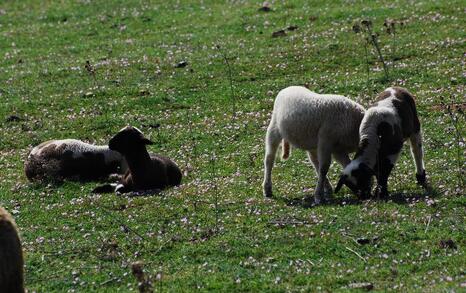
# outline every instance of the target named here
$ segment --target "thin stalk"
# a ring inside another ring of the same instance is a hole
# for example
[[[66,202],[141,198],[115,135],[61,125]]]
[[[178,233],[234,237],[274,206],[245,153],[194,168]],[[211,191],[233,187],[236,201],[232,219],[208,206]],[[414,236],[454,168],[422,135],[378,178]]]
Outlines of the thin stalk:
[[[217,48],[222,56],[227,67],[227,70],[230,88],[232,103],[232,113],[233,111],[232,117],[235,118],[236,116],[236,99],[234,90],[232,72],[231,67],[226,54],[221,48],[220,45],[217,45]]]
[[[458,181],[459,186],[464,187],[464,179],[462,173],[463,172],[462,167],[462,160],[460,144],[463,141],[460,132],[458,124],[458,120],[457,118],[451,109],[451,105],[447,105],[449,106],[446,106],[450,119],[451,123],[453,126],[455,130],[456,150],[457,163],[458,171],[457,173]]]
[[[216,168],[215,164],[216,160],[215,155],[215,151],[211,159],[212,177],[213,177],[212,180],[214,185],[213,189],[214,193],[214,199],[215,219],[215,231],[218,232],[219,215],[218,204],[218,194],[217,183]]]
[[[380,47],[378,43],[377,38],[375,34],[371,33],[371,41],[376,49],[380,62],[382,63],[385,75],[385,77],[388,81],[388,68],[386,64],[382,54],[381,51]]]
[[[367,73],[366,80],[367,86],[368,92],[369,90],[369,84],[370,74],[370,70],[368,56],[367,42],[364,42],[365,57],[366,65],[366,75]],[[369,92],[369,96],[371,93]]]

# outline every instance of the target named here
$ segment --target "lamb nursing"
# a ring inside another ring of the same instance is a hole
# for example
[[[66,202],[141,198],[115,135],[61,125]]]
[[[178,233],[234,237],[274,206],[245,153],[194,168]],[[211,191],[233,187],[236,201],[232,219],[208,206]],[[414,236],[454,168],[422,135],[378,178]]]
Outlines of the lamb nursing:
[[[315,192],[315,203],[320,203],[324,196],[332,194],[332,187],[327,178],[327,174],[331,161],[332,156],[345,168],[350,162],[348,154],[355,151],[358,147],[359,137],[358,130],[365,111],[363,107],[343,96],[318,94],[299,86],[291,86],[280,91],[275,100],[271,121],[268,127],[265,142],[266,146],[264,162],[264,177],[263,188],[264,196],[272,197],[272,183],[271,174],[278,146],[283,143],[283,158],[287,158],[290,150],[289,144],[297,148],[305,150],[318,175],[318,182]]]

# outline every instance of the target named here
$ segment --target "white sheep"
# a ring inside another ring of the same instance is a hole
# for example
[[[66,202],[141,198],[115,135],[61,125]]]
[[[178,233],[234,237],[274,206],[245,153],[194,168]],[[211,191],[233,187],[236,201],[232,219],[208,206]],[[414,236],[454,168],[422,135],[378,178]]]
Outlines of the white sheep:
[[[15,222],[9,213],[2,207],[0,207],[0,292],[24,292],[24,286],[23,267],[24,263],[23,258],[22,247]]]
[[[154,154],[147,153],[146,145],[150,145],[154,143],[145,137],[137,127],[127,126],[119,131],[109,142],[109,148],[122,154],[128,163],[128,170],[121,179],[119,184],[109,184],[97,187],[92,191],[95,193],[102,193],[115,191],[121,193],[145,191],[149,193],[153,192],[157,192],[167,187],[180,185],[182,177],[181,171],[174,161],[166,157]]]
[[[25,172],[27,177],[30,181],[39,180],[43,180],[60,181],[64,179],[70,179],[83,181],[103,179],[114,173],[124,173],[127,169],[126,161],[120,153],[111,150],[106,146],[99,146],[90,144],[74,139],[65,139],[63,140],[51,140],[40,144],[32,149],[25,163]]]
[[[315,168],[319,179],[315,192],[315,203],[320,203],[324,194],[331,195],[332,187],[326,176],[330,165],[332,155],[344,168],[350,161],[348,154],[357,150],[359,138],[358,130],[365,111],[363,107],[343,96],[318,94],[299,86],[291,86],[280,91],[275,100],[271,121],[268,127],[265,141],[266,147],[264,162],[264,173],[263,192],[266,197],[272,197],[272,185],[271,174],[278,146],[283,140],[283,158],[285,159],[289,156],[290,144],[295,147],[306,150],[309,158]]]
[[[344,169],[336,188],[337,193],[344,183],[357,195],[361,198],[367,198],[371,196],[372,182],[372,176],[376,176],[377,180],[376,197],[388,197],[387,180],[401,152],[404,141],[410,140],[412,155],[415,161],[417,182],[427,189],[426,175],[424,167],[421,128],[416,109],[414,98],[406,89],[398,87],[389,87],[378,96],[379,102],[367,110],[360,127],[360,141],[358,150],[353,161]]]

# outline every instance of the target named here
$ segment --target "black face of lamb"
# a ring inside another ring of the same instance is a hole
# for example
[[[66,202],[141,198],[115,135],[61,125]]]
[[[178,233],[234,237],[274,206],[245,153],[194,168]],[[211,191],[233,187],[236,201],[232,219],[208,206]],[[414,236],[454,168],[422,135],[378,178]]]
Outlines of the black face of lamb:
[[[124,155],[130,154],[131,153],[140,151],[145,149],[145,145],[153,144],[153,142],[148,139],[144,137],[142,133],[133,127],[128,126],[115,135],[109,142],[109,148],[112,150],[117,151]]]
[[[348,175],[342,175],[340,178],[340,179],[335,190],[336,193],[340,190],[343,184],[345,184],[354,194],[358,194],[358,191],[357,186],[350,181],[348,181]]]
[[[364,163],[360,163],[357,169],[351,171],[351,177],[356,179],[356,184],[349,180],[348,179],[348,175],[342,175],[336,187],[335,192],[339,191],[343,184],[347,186],[358,198],[362,200],[370,198],[371,194],[372,184],[372,177],[374,174],[372,170]]]
[[[374,174],[373,170],[370,168],[364,163],[360,163],[359,167],[351,172],[351,176],[356,179],[355,191],[351,190],[357,195],[359,199],[367,199],[371,197],[372,181],[372,177]]]

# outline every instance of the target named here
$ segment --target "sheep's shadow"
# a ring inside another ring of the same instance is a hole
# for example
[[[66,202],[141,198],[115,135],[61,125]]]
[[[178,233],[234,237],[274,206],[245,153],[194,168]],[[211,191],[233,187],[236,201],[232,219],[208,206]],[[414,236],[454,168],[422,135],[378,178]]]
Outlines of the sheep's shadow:
[[[390,193],[389,197],[385,200],[387,201],[391,201],[397,204],[404,205],[419,201],[428,198],[436,198],[440,196],[440,192],[437,190],[432,188],[428,190],[424,190],[421,192],[412,191],[408,192],[396,192]]]
[[[106,183],[108,184],[99,185],[94,188],[91,192],[91,194],[114,194],[121,197],[139,197],[150,196],[161,195],[163,190],[158,188],[141,190],[122,190],[125,189],[124,187],[120,189],[119,190],[119,186],[123,186],[121,184],[115,183]]]
[[[91,178],[79,176],[54,176],[56,177],[50,176],[38,176],[28,181],[31,187],[36,189],[46,187],[48,186],[52,188],[57,188],[61,187],[66,184],[70,183],[75,184],[82,184],[99,183],[101,184],[114,182],[115,178],[119,178],[123,175],[119,174],[111,174],[108,176],[103,176],[96,178]]]
[[[123,193],[115,192],[116,195],[122,197],[129,197],[127,198],[136,197],[142,197],[159,196],[163,196],[162,189],[148,189],[150,190],[132,191]]]
[[[314,197],[315,196],[303,193],[296,196],[290,197],[285,195],[283,196],[278,196],[274,195],[271,199],[279,201],[284,203],[288,206],[295,206],[307,209],[312,208],[319,206],[337,206],[354,205],[359,204],[362,202],[355,197],[347,198],[349,197],[339,198],[332,197],[331,199],[323,201],[319,204],[315,204]]]
[[[314,196],[305,193],[297,194],[293,198],[285,195],[281,196],[274,195],[271,199],[284,203],[288,206],[298,206],[306,209],[321,206],[337,206],[358,205],[363,203],[372,201],[377,202],[391,202],[402,205],[406,205],[427,198],[435,198],[439,196],[439,192],[433,188],[422,192],[417,192],[413,191],[409,192],[393,192],[386,198],[381,199],[379,198],[372,198],[365,200],[358,199],[355,195],[346,196],[342,197],[335,194],[329,199],[317,205],[314,200]]]

